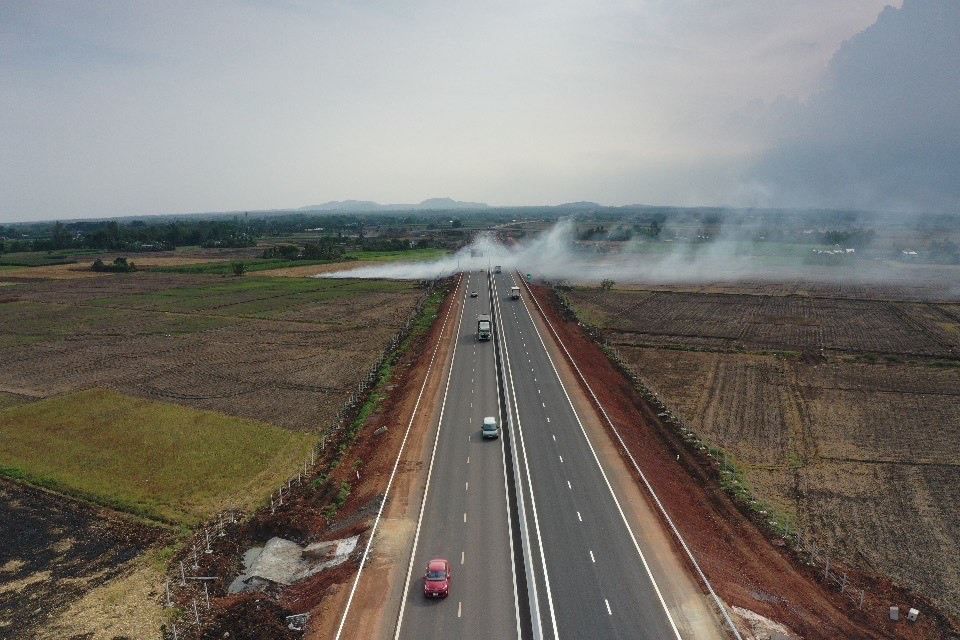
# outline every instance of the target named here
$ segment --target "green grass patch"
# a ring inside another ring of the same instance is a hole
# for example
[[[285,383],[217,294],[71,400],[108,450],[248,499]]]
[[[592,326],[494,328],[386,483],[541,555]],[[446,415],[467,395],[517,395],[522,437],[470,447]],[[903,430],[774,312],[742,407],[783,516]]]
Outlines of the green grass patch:
[[[292,260],[257,258],[242,260],[248,273],[285,268],[356,261],[375,261],[379,262],[431,260],[447,255],[451,252],[445,249],[426,248],[401,251],[357,251],[347,252],[340,260]],[[166,273],[221,275],[228,275],[232,273],[230,262],[212,262],[184,265],[172,265],[152,267],[144,267],[144,270]]]
[[[426,261],[440,258],[451,254],[451,250],[435,248],[425,248],[421,249],[414,249],[403,251],[361,251],[349,252],[344,256],[350,259],[361,261],[375,261],[382,262],[405,261]]]
[[[932,367],[952,369],[955,368],[960,368],[960,361],[956,360],[932,360],[925,363]]]
[[[225,275],[232,274],[231,260],[223,262],[213,262],[182,265],[173,265],[150,267],[143,268],[152,272],[190,274]],[[244,264],[248,273],[291,267],[325,264],[329,261],[315,260],[289,260],[254,258],[246,260],[237,260]]]
[[[105,253],[99,250],[91,250],[72,249],[65,250],[30,252],[17,252],[0,254],[0,265],[23,267],[44,266],[78,262],[77,256],[90,256]]]
[[[0,411],[0,471],[2,475],[152,519],[173,524],[196,525],[225,508],[250,509],[290,476],[315,442],[315,436],[287,431],[261,422],[125,396],[101,389],[95,389]]]

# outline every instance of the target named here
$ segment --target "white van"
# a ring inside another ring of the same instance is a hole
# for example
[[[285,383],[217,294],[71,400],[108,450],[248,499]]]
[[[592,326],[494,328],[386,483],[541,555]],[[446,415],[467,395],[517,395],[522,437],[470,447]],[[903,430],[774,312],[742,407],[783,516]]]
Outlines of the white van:
[[[483,438],[499,438],[499,428],[495,417],[490,416],[483,418],[482,433]]]

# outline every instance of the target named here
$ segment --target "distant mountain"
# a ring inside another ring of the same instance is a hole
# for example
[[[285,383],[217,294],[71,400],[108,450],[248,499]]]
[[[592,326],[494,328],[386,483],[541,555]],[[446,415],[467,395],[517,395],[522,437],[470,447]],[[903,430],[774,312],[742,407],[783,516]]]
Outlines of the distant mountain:
[[[440,209],[444,210],[453,209],[485,209],[490,208],[490,205],[483,203],[457,201],[450,198],[433,198],[425,200],[414,207],[417,209]]]
[[[388,204],[384,205],[371,201],[346,200],[342,201],[331,201],[321,204],[302,207],[298,211],[327,211],[350,212],[364,212],[416,210],[466,210],[489,209],[490,205],[482,203],[456,201],[450,198],[430,198],[418,204]]]
[[[371,201],[346,200],[342,201],[330,201],[322,204],[306,206],[299,209],[301,211],[347,211],[354,212],[362,211],[366,212],[379,210],[382,206],[375,202]]]
[[[556,206],[557,209],[572,210],[590,210],[603,208],[603,205],[594,202],[584,201],[577,201],[579,202],[564,203]]]

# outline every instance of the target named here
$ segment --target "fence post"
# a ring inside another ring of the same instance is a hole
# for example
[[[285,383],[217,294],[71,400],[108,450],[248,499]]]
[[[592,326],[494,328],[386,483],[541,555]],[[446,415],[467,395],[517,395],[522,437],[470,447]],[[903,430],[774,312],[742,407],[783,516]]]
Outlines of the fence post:
[[[864,591],[865,590],[861,589],[859,605],[859,609],[860,607],[862,609],[864,601]]]
[[[830,576],[829,574],[829,570],[830,560],[828,555],[825,562],[825,569],[824,576],[825,580],[828,580]]]

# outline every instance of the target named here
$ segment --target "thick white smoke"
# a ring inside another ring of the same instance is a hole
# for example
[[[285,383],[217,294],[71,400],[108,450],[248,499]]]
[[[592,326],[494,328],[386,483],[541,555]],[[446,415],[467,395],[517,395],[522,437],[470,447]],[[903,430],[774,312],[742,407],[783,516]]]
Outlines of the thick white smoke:
[[[559,269],[565,269],[574,254],[573,244],[574,230],[572,221],[564,220],[527,243],[508,246],[497,242],[489,234],[480,234],[474,242],[453,254],[435,261],[387,263],[380,265],[371,265],[338,272],[322,274],[316,277],[333,278],[351,277],[356,278],[427,279],[450,275],[458,272],[492,268],[499,264],[505,269],[536,269],[537,275],[545,277],[558,277]]]
[[[574,221],[568,219],[523,242],[508,246],[483,233],[471,244],[452,255],[435,261],[391,263],[373,265],[316,276],[339,278],[429,279],[462,271],[492,268],[496,265],[530,274],[534,279],[565,280],[571,283],[598,283],[608,278],[619,284],[685,284],[753,282],[808,282],[812,283],[917,285],[932,286],[942,295],[952,298],[960,293],[954,280],[952,285],[932,281],[942,279],[941,268],[922,269],[898,267],[876,256],[866,256],[859,253],[841,256],[839,265],[808,264],[803,258],[813,248],[798,247],[789,255],[770,255],[776,245],[758,245],[732,230],[728,236],[722,229],[717,237],[702,243],[660,240],[645,246],[646,240],[642,238],[612,245],[609,253],[577,244]]]

